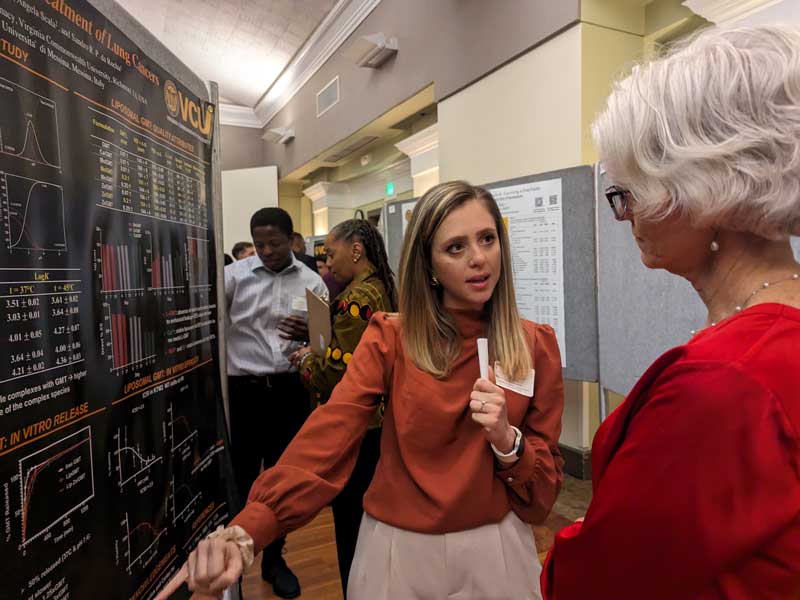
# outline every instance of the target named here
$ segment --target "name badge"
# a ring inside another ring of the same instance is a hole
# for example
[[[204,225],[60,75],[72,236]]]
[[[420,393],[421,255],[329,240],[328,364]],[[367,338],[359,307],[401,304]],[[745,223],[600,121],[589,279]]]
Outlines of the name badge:
[[[495,381],[498,386],[527,397],[533,397],[534,389],[535,372],[532,368],[527,377],[521,380],[511,381],[504,373],[499,363],[496,362],[494,366]]]
[[[307,304],[307,300],[305,296],[293,297],[291,303],[291,311],[299,316],[303,316],[307,313],[308,309]]]

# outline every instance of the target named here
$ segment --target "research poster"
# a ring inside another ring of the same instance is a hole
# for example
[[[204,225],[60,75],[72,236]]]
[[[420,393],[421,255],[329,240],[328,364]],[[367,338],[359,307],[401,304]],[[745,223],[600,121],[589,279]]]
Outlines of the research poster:
[[[563,250],[563,221],[562,180],[557,179],[548,180],[490,189],[503,215],[510,239],[513,271],[518,308],[524,318],[552,326],[556,333],[562,360],[562,366],[566,366],[567,349],[565,337],[565,320]]]
[[[148,599],[177,570],[196,541],[230,517],[230,479],[218,378],[215,252],[211,199],[211,148],[215,107],[195,96],[84,0],[7,0],[0,5],[0,487],[3,518],[0,545],[0,598],[14,600]]]
[[[417,203],[417,200],[401,203],[400,208],[402,216],[402,238],[404,241],[405,237],[406,231],[410,223],[412,214],[415,207]]]

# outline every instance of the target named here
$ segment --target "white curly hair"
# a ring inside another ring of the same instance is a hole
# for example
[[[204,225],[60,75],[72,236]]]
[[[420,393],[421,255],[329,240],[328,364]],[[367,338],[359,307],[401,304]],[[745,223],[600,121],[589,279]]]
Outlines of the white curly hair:
[[[615,184],[630,190],[636,201],[636,215],[657,220],[677,210],[689,216],[695,226],[748,232],[770,239],[783,239],[791,234],[800,235],[800,27],[779,25],[730,29],[708,29],[672,49],[666,56],[634,68],[630,76],[616,83],[606,107],[593,124],[592,132],[602,162]]]

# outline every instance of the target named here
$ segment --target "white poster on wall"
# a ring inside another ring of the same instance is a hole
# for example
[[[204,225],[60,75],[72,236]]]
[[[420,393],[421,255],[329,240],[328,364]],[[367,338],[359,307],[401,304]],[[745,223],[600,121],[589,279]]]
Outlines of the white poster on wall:
[[[402,223],[402,238],[405,239],[405,234],[408,226],[415,206],[417,202],[416,201],[401,203]]]
[[[491,191],[497,202],[506,224],[510,240],[516,296],[519,310],[524,318],[537,322],[551,325],[556,333],[562,360],[562,367],[566,365],[564,281],[563,256],[563,228],[562,182],[559,178],[550,180],[496,188]]]

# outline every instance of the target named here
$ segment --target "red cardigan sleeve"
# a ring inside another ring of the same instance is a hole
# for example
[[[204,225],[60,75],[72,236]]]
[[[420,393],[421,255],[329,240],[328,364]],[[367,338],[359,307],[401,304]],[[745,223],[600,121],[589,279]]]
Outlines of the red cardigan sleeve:
[[[531,337],[533,344],[535,377],[533,398],[521,429],[523,434],[525,447],[522,457],[511,468],[498,470],[495,474],[501,478],[510,490],[509,498],[514,512],[525,522],[538,524],[544,521],[556,500],[563,480],[563,459],[558,448],[564,399],[561,359],[554,329],[547,325],[535,325]]]
[[[263,472],[252,486],[245,508],[233,519],[232,524],[241,526],[253,537],[256,553],[283,533],[300,527],[308,522],[341,491],[352,473],[363,437],[374,416],[378,399],[387,392],[395,353],[394,331],[385,314],[377,313],[371,320],[340,383],[336,387],[329,401],[314,411],[274,467]]]
[[[755,553],[798,518],[800,491],[797,437],[777,397],[737,366],[710,362],[686,363],[668,368],[652,386],[647,402],[631,420],[624,438],[612,459],[595,481],[594,497],[583,524],[571,526],[557,536],[542,575],[544,597],[549,600],[581,600],[588,598],[623,600],[699,598],[700,591],[737,563]]]

